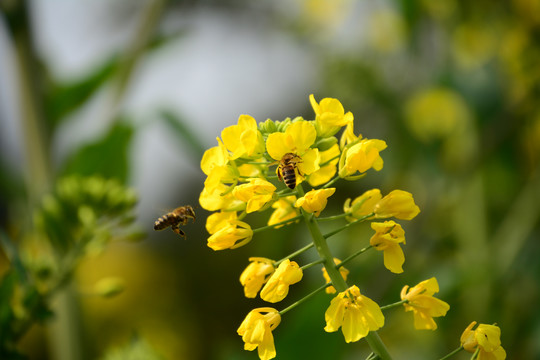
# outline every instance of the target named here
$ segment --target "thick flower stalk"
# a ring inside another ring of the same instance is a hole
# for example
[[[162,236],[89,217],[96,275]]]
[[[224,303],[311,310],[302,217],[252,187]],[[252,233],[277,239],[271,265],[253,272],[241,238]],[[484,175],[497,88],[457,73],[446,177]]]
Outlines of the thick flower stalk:
[[[341,275],[344,280],[346,281],[350,271],[343,266],[342,265],[339,269]],[[323,276],[327,284],[331,284],[331,280],[326,270],[323,266],[322,270]],[[325,290],[327,294],[332,294],[336,293],[336,289],[332,286],[328,286]],[[334,263],[338,265],[342,262],[338,259],[334,257]]]
[[[464,331],[461,337],[461,344],[464,349],[469,352],[474,353],[478,351],[477,359],[482,360],[504,360],[506,357],[506,353],[504,349],[501,345],[500,337],[501,331],[499,327],[494,325],[480,324],[473,330],[477,322],[473,321]]]

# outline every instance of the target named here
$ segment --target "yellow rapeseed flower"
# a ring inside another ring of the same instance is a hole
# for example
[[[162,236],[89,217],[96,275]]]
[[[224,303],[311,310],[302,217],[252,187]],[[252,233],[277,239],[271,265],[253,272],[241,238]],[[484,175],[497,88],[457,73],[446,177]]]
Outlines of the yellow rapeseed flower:
[[[339,271],[344,280],[346,280],[348,276],[349,272],[350,271],[343,266],[339,267]],[[331,280],[327,272],[325,267],[323,267],[322,270],[323,276],[326,281],[327,284],[331,282]],[[332,294],[336,293],[336,289],[332,286],[328,286],[325,290],[327,294]],[[334,263],[337,265],[341,263],[340,259],[334,258]]]
[[[477,359],[484,360],[504,360],[506,357],[506,353],[504,349],[501,345],[500,337],[501,331],[499,327],[494,325],[480,324],[474,331],[473,328],[476,324],[474,320],[464,331],[461,337],[461,344],[466,351],[473,353],[479,349],[479,351]]]
[[[237,220],[237,213],[234,211],[223,211],[221,212],[217,212],[210,215],[207,218],[205,227],[209,234],[214,234],[228,224],[232,220]]]
[[[218,146],[213,147],[205,151],[201,160],[201,169],[206,175],[210,175],[214,167],[224,166],[227,165],[229,159],[229,155],[227,150],[225,146],[219,138],[217,138]]]
[[[277,310],[269,307],[253,309],[246,317],[237,330],[237,333],[241,336],[245,344],[243,349],[250,351],[258,348],[258,355],[261,360],[268,360],[274,358],[276,354],[272,332],[279,324],[281,320],[281,316]]]
[[[240,282],[244,288],[244,293],[247,298],[255,298],[263,285],[269,278],[275,269],[272,260],[260,257],[253,257],[249,258],[250,263],[242,273],[240,276]]]
[[[256,120],[252,117],[248,115],[241,115],[238,120],[238,124],[230,126],[224,129],[221,134],[224,144],[229,151],[231,151],[231,159],[236,159],[240,157],[247,158],[259,158],[263,152],[264,154],[265,146],[263,137],[258,129]]]
[[[373,214],[374,212],[375,205],[382,199],[382,195],[379,189],[372,189],[365,192],[360,196],[356,198],[351,202],[351,199],[347,199],[344,204],[344,212],[351,215],[347,217],[347,220],[351,222],[369,215]]]
[[[362,138],[362,136],[361,135],[357,136],[354,134],[354,122],[352,122],[347,125],[345,129],[341,135],[339,143],[340,149],[344,149],[347,145],[356,141]]]
[[[296,196],[292,195],[280,199],[272,204],[272,208],[276,209],[272,213],[266,225],[273,225],[287,220],[296,217],[299,213],[298,209],[293,206],[296,200]],[[284,225],[279,225],[281,226],[276,226],[277,229]]]
[[[432,330],[437,329],[437,325],[433,319],[433,317],[438,317],[445,316],[450,307],[447,303],[439,299],[433,297],[433,295],[439,291],[439,287],[436,278],[433,277],[424,281],[411,288],[407,285],[401,290],[401,299],[408,301],[402,305],[404,305],[406,311],[413,311],[414,319],[414,327],[419,330],[423,329]]]
[[[383,251],[384,260],[384,264],[387,269],[394,273],[402,273],[403,269],[402,266],[405,260],[404,254],[399,244],[401,243],[405,244],[405,240],[404,231],[401,226],[393,221],[385,221],[384,223],[372,222],[370,227],[377,232],[370,238],[370,243],[377,251]]]
[[[325,98],[320,101],[320,103],[317,103],[312,93],[309,97],[310,102],[316,115],[315,122],[315,128],[316,126],[318,136],[323,138],[332,136],[343,127],[353,122],[354,118],[352,113],[350,112],[345,113],[343,106],[339,100],[332,98]]]
[[[387,146],[385,141],[376,139],[362,139],[353,145],[345,147],[342,153],[339,164],[339,176],[343,178],[354,175],[358,172],[361,174],[372,168],[377,171],[381,170],[383,166],[383,160],[380,154]]]
[[[216,185],[208,187],[204,187],[199,197],[199,202],[202,208],[209,211],[217,211],[221,210],[234,211],[232,210],[239,211],[245,209],[245,203],[241,201],[234,197],[229,186],[220,183]]]
[[[235,187],[232,194],[238,199],[246,203],[246,212],[249,213],[260,210],[262,208],[273,199],[276,188],[273,184],[263,179],[257,178],[251,178],[248,183],[242,184]]]
[[[268,280],[261,291],[260,295],[263,300],[274,303],[283,300],[287,295],[289,290],[289,286],[298,282],[302,279],[303,275],[302,271],[296,262],[287,259],[282,262]]]
[[[346,343],[355,342],[366,336],[370,331],[374,331],[380,328],[384,325],[384,317],[378,304],[367,297],[361,294],[357,286],[355,284],[345,291],[340,293],[332,300],[330,305],[325,314],[326,327],[323,329],[328,332],[335,332],[341,327]]]
[[[269,135],[266,142],[267,153],[275,160],[280,161],[286,153],[292,153],[300,157],[302,161],[297,164],[299,172],[302,174],[309,175],[318,170],[319,166],[320,158],[318,149],[310,147],[315,143],[317,135],[315,128],[311,122],[303,120],[299,120],[290,124],[284,132],[274,132]]]
[[[247,244],[252,238],[253,232],[249,224],[238,220],[230,220],[219,230],[210,236],[207,241],[207,245],[214,250],[234,249]]]
[[[328,197],[334,194],[336,188],[330,188],[324,189],[312,190],[308,192],[302,197],[296,200],[295,207],[302,207],[306,212],[315,214],[315,216],[319,216],[321,211],[326,207]]]
[[[308,181],[311,186],[318,186],[326,183],[333,178],[337,171],[336,166],[339,160],[340,151],[338,144],[334,144],[331,148],[325,151],[320,151],[320,163],[322,166],[316,171],[310,175]]]
[[[415,203],[411,193],[401,190],[394,190],[384,197],[374,206],[375,218],[386,218],[393,217],[404,220],[412,220],[420,211],[419,207]]]

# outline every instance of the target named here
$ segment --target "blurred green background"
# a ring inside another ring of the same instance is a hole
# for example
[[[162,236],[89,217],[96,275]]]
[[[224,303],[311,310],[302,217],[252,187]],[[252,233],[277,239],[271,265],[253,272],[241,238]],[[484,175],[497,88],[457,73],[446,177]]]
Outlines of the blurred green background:
[[[57,316],[30,327],[18,344],[18,350],[32,359],[256,359],[256,353],[246,352],[236,329],[248,311],[265,303],[245,298],[238,277],[252,255],[278,259],[308,243],[307,229],[301,225],[258,234],[250,244],[236,250],[215,252],[206,246],[205,219],[208,213],[196,206],[197,221],[185,227],[185,242],[170,231],[153,233],[153,221],[169,210],[184,204],[196,205],[205,178],[198,165],[205,149],[215,145],[222,128],[235,124],[239,115],[247,112],[259,121],[298,116],[314,118],[307,96],[338,98],[355,117],[355,132],[387,141],[383,170],[354,183],[340,182],[326,212],[339,214],[344,200],[377,186],[385,194],[396,188],[411,192],[422,211],[416,219],[406,223],[405,272],[397,276],[384,269],[381,255],[370,253],[349,263],[350,281],[382,306],[399,300],[400,288],[436,276],[442,289],[438,295],[452,307],[435,332],[415,331],[411,316],[396,308],[386,313],[386,325],[379,333],[396,359],[438,359],[459,346],[459,335],[472,320],[501,326],[502,343],[510,359],[540,359],[540,0],[478,1],[387,0],[201,1],[122,0],[114,1],[38,1],[0,0],[0,221],[3,233],[30,262],[40,257],[41,247],[28,248],[23,240],[34,231],[33,218],[44,197],[65,175],[104,176],[134,188],[139,197],[136,222],[148,235],[138,242],[115,242],[79,258],[70,288],[69,306],[54,298],[50,299]],[[345,359],[364,358],[370,353],[364,341],[345,345],[341,333],[324,333],[324,312],[331,298],[322,294],[286,315],[274,334],[279,359],[320,358]],[[341,234],[330,245],[340,258],[367,244],[372,231],[366,223]],[[321,285],[322,277],[313,267],[278,308],[282,308]],[[95,296],[90,289],[102,278],[122,278],[126,290],[111,299]],[[7,274],[11,265],[5,248],[0,253],[0,274]],[[266,212],[252,222],[252,226],[265,224]],[[299,260],[305,264],[316,256],[308,253]],[[460,353],[455,359],[468,359],[470,354]],[[329,230],[341,224],[324,224]]]

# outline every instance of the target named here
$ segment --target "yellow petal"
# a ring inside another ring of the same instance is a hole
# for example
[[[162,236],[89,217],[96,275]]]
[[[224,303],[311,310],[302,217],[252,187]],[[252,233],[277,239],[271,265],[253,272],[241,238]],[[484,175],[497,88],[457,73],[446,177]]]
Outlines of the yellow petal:
[[[277,160],[281,160],[283,156],[287,153],[292,152],[289,146],[287,146],[286,139],[287,136],[283,133],[276,132],[269,135],[266,141],[266,148],[268,153],[273,159]]]
[[[394,273],[402,273],[403,271],[402,266],[405,260],[404,254],[402,248],[398,244],[392,245],[394,246],[389,246],[385,249],[383,254],[384,260],[384,266],[389,270]]]

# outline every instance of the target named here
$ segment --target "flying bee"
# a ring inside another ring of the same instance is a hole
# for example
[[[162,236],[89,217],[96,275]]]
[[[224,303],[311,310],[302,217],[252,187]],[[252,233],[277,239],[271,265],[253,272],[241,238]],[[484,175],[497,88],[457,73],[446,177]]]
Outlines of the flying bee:
[[[298,170],[297,165],[299,163],[303,160],[297,155],[293,153],[286,153],[282,158],[279,163],[277,170],[278,179],[284,182],[286,186],[293,190],[296,186],[296,171]],[[302,175],[299,170],[297,174]]]
[[[157,219],[154,224],[154,230],[161,230],[165,229],[170,226],[172,230],[180,236],[184,237],[187,235],[180,229],[180,225],[186,225],[189,219],[193,219],[195,222],[195,214],[192,206],[188,205],[179,207]]]

